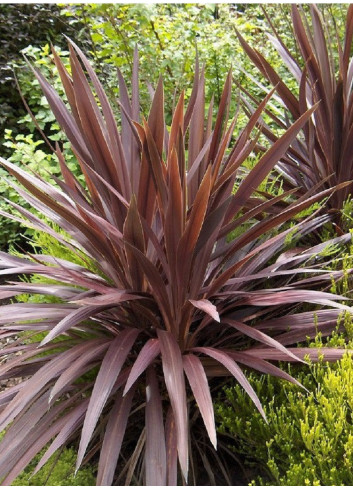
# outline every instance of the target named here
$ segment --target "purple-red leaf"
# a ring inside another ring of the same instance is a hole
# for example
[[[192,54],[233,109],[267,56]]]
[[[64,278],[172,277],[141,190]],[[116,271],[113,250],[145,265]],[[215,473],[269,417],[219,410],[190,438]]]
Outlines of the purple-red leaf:
[[[205,371],[199,358],[194,355],[183,355],[183,360],[184,370],[199,408],[206,428],[212,444],[217,449],[217,438],[215,426],[214,413],[211,395]]]
[[[153,367],[149,367],[146,376],[146,448],[145,453],[146,475],[146,486],[166,486],[166,448],[162,405],[156,373]]]
[[[152,363],[156,357],[160,354],[160,347],[158,339],[149,339],[143,347],[133,365],[124,389],[123,396],[127,393],[138,378]]]
[[[206,299],[202,299],[200,300],[190,300],[188,301],[196,307],[196,308],[201,310],[205,312],[215,320],[215,321],[220,322],[220,318],[216,306]]]
[[[177,433],[175,421],[172,408],[170,407],[168,411],[165,430],[166,434],[166,445],[167,467],[167,484],[170,486],[177,486],[177,464],[178,460],[177,451]]]
[[[80,466],[86,450],[100,415],[108,399],[112,389],[119,375],[121,369],[139,333],[138,329],[126,329],[116,337],[112,342],[102,362],[102,364],[96,379],[82,430],[82,434],[78,453],[77,464],[77,468]]]
[[[126,428],[127,423],[131,408],[132,401],[134,393],[134,388],[124,397],[119,393],[118,393],[113,407],[110,412],[105,432],[98,465],[97,485],[105,486],[109,486],[113,485],[117,462],[119,457],[121,447]]]
[[[58,323],[48,334],[41,343],[41,346],[43,346],[59,335],[64,333],[69,329],[75,326],[81,322],[88,319],[93,315],[102,310],[107,306],[103,305],[97,305],[95,306],[87,306],[77,309],[72,312]]]
[[[226,353],[220,350],[210,347],[196,347],[191,349],[193,351],[204,354],[216,360],[229,370],[230,372],[244,389],[247,394],[248,394],[263,417],[266,421],[266,417],[260,402],[254,390],[247,379],[242,371],[235,361]]]
[[[176,427],[177,437],[178,455],[181,468],[184,477],[187,482],[188,476],[188,423],[185,384],[182,356],[178,344],[172,335],[166,331],[158,330],[158,335],[162,356],[162,363],[165,381],[171,404],[173,411]]]

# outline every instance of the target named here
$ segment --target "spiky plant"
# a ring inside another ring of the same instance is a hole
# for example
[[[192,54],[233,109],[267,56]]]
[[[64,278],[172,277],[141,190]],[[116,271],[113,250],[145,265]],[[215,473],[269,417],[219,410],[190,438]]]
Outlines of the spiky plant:
[[[265,98],[233,145],[229,147],[236,123],[228,119],[232,84],[229,72],[213,125],[211,104],[205,119],[204,74],[197,66],[193,90],[185,112],[184,95],[180,95],[169,130],[164,123],[162,80],[156,88],[147,120],[139,121],[138,60],[135,54],[131,99],[119,73],[121,120],[120,132],[100,82],[78,46],[70,44],[71,75],[54,54],[71,112],[39,72],[37,77],[55,115],[70,142],[87,184],[84,188],[67,168],[62,152],[56,147],[63,179],[56,179],[56,187],[2,159],[1,164],[22,184],[14,187],[44,218],[13,204],[25,223],[52,236],[83,260],[86,266],[42,254],[18,257],[0,253],[0,274],[41,275],[42,283],[10,283],[0,288],[1,299],[23,294],[48,294],[60,299],[61,303],[16,303],[0,306],[1,338],[15,337],[15,341],[1,348],[0,379],[20,378],[18,383],[0,393],[0,431],[7,430],[0,444],[0,480],[8,485],[43,447],[49,445],[36,470],[58,449],[79,439],[77,467],[93,457],[99,458],[97,485],[111,485],[119,474],[125,475],[127,484],[135,471],[138,483],[165,485],[188,479],[190,451],[189,415],[196,400],[211,443],[216,447],[216,434],[209,382],[216,376],[235,376],[263,415],[263,409],[239,364],[297,382],[267,360],[301,361],[308,350],[288,347],[317,333],[318,328],[328,335],[345,305],[339,305],[340,296],[309,289],[331,280],[332,275],[308,263],[326,247],[326,242],[313,248],[287,250],[289,237],[305,236],[328,220],[327,216],[312,217],[292,228],[280,226],[314,202],[328,195],[326,191],[286,206],[277,216],[266,212],[286,194],[248,209],[250,196],[282,156],[298,132],[310,118],[315,108],[310,109],[272,146],[232,194],[239,167],[257,142],[250,135],[269,97]],[[303,302],[329,307],[315,312],[295,312],[293,305]],[[40,343],[24,340],[35,331],[46,335]],[[49,219],[66,233],[58,234],[47,224]],[[234,230],[239,235],[228,243],[226,237]],[[341,350],[331,350],[332,358],[341,356]],[[333,242],[349,241],[348,234]]]
[[[340,212],[348,196],[353,194],[353,155],[351,149],[353,138],[353,94],[352,90],[353,68],[351,53],[353,30],[353,5],[347,7],[345,35],[343,47],[337,36],[331,37],[318,8],[314,5],[310,5],[312,29],[309,28],[309,19],[302,15],[296,5],[292,5],[292,22],[297,50],[297,57],[290,52],[267,16],[272,32],[269,38],[299,86],[299,97],[294,93],[266,59],[259,50],[253,48],[238,34],[242,47],[266,80],[276,87],[276,92],[284,109],[283,118],[270,111],[266,112],[282,130],[290,126],[290,121],[298,120],[312,105],[318,103],[318,107],[303,129],[302,138],[296,138],[277,166],[289,186],[299,187],[305,190],[315,187],[320,191],[350,180],[350,185],[341,188],[328,202],[328,208]],[[278,139],[272,128],[262,122],[262,131],[272,143]]]

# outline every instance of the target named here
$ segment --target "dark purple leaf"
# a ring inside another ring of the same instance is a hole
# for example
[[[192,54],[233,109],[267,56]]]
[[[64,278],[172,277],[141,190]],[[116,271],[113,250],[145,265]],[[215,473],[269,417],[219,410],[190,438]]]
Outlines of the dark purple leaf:
[[[185,383],[182,356],[178,344],[172,335],[166,331],[159,330],[158,335],[162,356],[162,362],[165,381],[174,415],[177,435],[178,456],[183,475],[186,481],[188,476],[188,422],[186,400]]]
[[[78,453],[77,464],[77,468],[81,465],[84,455],[100,415],[108,399],[115,382],[118,377],[122,367],[139,333],[138,329],[126,329],[116,337],[112,342],[103,360],[94,385],[82,430],[82,434]]]
[[[166,486],[166,451],[162,404],[158,384],[157,377],[153,367],[148,367],[146,375],[146,448],[145,453],[146,475],[146,486]]]
[[[184,355],[183,358],[184,369],[194,396],[199,408],[209,436],[214,447],[217,448],[217,438],[215,426],[214,414],[212,400],[206,375],[200,359],[193,355]]]

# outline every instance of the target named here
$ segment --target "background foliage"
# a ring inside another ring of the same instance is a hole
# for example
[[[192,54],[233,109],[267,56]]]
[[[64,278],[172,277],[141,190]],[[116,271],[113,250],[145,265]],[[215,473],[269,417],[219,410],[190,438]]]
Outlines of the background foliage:
[[[39,49],[47,43],[51,42],[63,47],[67,44],[62,34],[73,35],[75,30],[66,17],[62,15],[60,7],[54,4],[0,4],[0,23],[1,27],[0,36],[0,141],[2,141],[4,128],[15,130],[17,133],[28,130],[25,125],[18,125],[18,119],[26,113],[15,83],[14,69],[18,67],[22,69],[24,64],[21,50],[30,47],[30,49]],[[78,35],[84,34],[78,31]]]

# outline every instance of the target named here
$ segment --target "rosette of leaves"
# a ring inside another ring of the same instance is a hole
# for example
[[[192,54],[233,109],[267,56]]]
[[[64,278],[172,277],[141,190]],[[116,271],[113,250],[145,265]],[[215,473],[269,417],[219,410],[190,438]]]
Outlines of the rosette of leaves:
[[[326,242],[309,249],[297,248],[281,253],[288,244],[288,236],[304,236],[327,221],[328,216],[310,217],[294,228],[280,225],[329,193],[325,192],[285,205],[277,214],[266,212],[288,194],[263,201],[254,209],[247,205],[252,193],[276,164],[315,108],[310,109],[275,143],[232,193],[239,167],[255,146],[252,131],[269,98],[265,98],[235,142],[230,146],[236,121],[229,121],[228,111],[232,85],[230,72],[227,78],[214,124],[212,120],[212,104],[205,116],[204,73],[196,66],[194,86],[186,111],[182,93],[174,110],[170,129],[164,123],[163,81],[156,87],[147,120],[139,117],[138,60],[135,54],[131,100],[123,79],[119,74],[121,121],[119,130],[102,86],[80,48],[70,44],[71,75],[54,55],[71,110],[39,72],[35,72],[56,118],[69,139],[86,181],[83,187],[68,168],[58,145],[56,152],[61,167],[62,179],[53,176],[57,186],[2,159],[2,165],[20,182],[14,185],[20,196],[43,215],[43,219],[14,203],[25,224],[51,235],[83,260],[84,265],[38,253],[24,258],[0,252],[0,275],[33,274],[47,279],[47,283],[9,283],[0,288],[1,299],[22,294],[46,294],[60,299],[60,303],[16,303],[0,306],[1,339],[16,338],[1,350],[0,380],[19,378],[19,382],[0,393],[0,430],[7,430],[1,442],[0,479],[8,485],[45,446],[49,445],[35,470],[39,469],[61,447],[78,441],[77,467],[92,459],[99,459],[97,485],[133,480],[150,485],[174,485],[189,476],[191,416],[196,402],[212,446],[217,445],[210,386],[214,377],[234,376],[264,416],[262,405],[239,365],[245,366],[297,382],[267,360],[301,361],[308,350],[290,346],[318,333],[329,334],[342,309],[351,309],[337,302],[344,297],[314,289],[332,280],[332,274],[307,263],[327,246]],[[329,308],[298,313],[293,309],[299,301]],[[46,334],[41,342],[27,342],[23,335]],[[350,234],[334,239],[332,243],[350,241]],[[47,224],[48,219],[65,232],[60,234]],[[235,230],[238,237],[228,243],[227,235]],[[331,351],[331,359],[342,356],[339,349]]]
[[[303,129],[303,137],[295,139],[277,167],[283,175],[289,187],[300,187],[305,191],[315,186],[320,190],[331,188],[340,183],[353,180],[353,160],[351,148],[353,139],[353,114],[352,109],[353,97],[352,93],[353,67],[351,53],[353,30],[353,5],[347,6],[345,34],[343,45],[339,40],[337,32],[331,33],[327,23],[323,21],[321,11],[314,5],[310,5],[310,19],[301,13],[296,5],[292,5],[291,15],[297,55],[293,55],[268,17],[268,21],[272,29],[272,33],[269,38],[281,57],[287,68],[299,86],[299,96],[293,91],[273,67],[258,50],[251,47],[238,32],[238,37],[245,51],[266,80],[276,87],[279,102],[284,109],[283,118],[271,111],[266,111],[271,121],[283,131],[290,126],[290,121],[296,121],[313,105],[318,103],[318,107]],[[341,188],[327,203],[328,209],[341,210],[348,196],[353,194],[353,183]],[[261,128],[265,136],[272,142],[276,141],[277,137],[273,129],[262,120]],[[248,92],[244,90],[251,99],[255,100]]]

